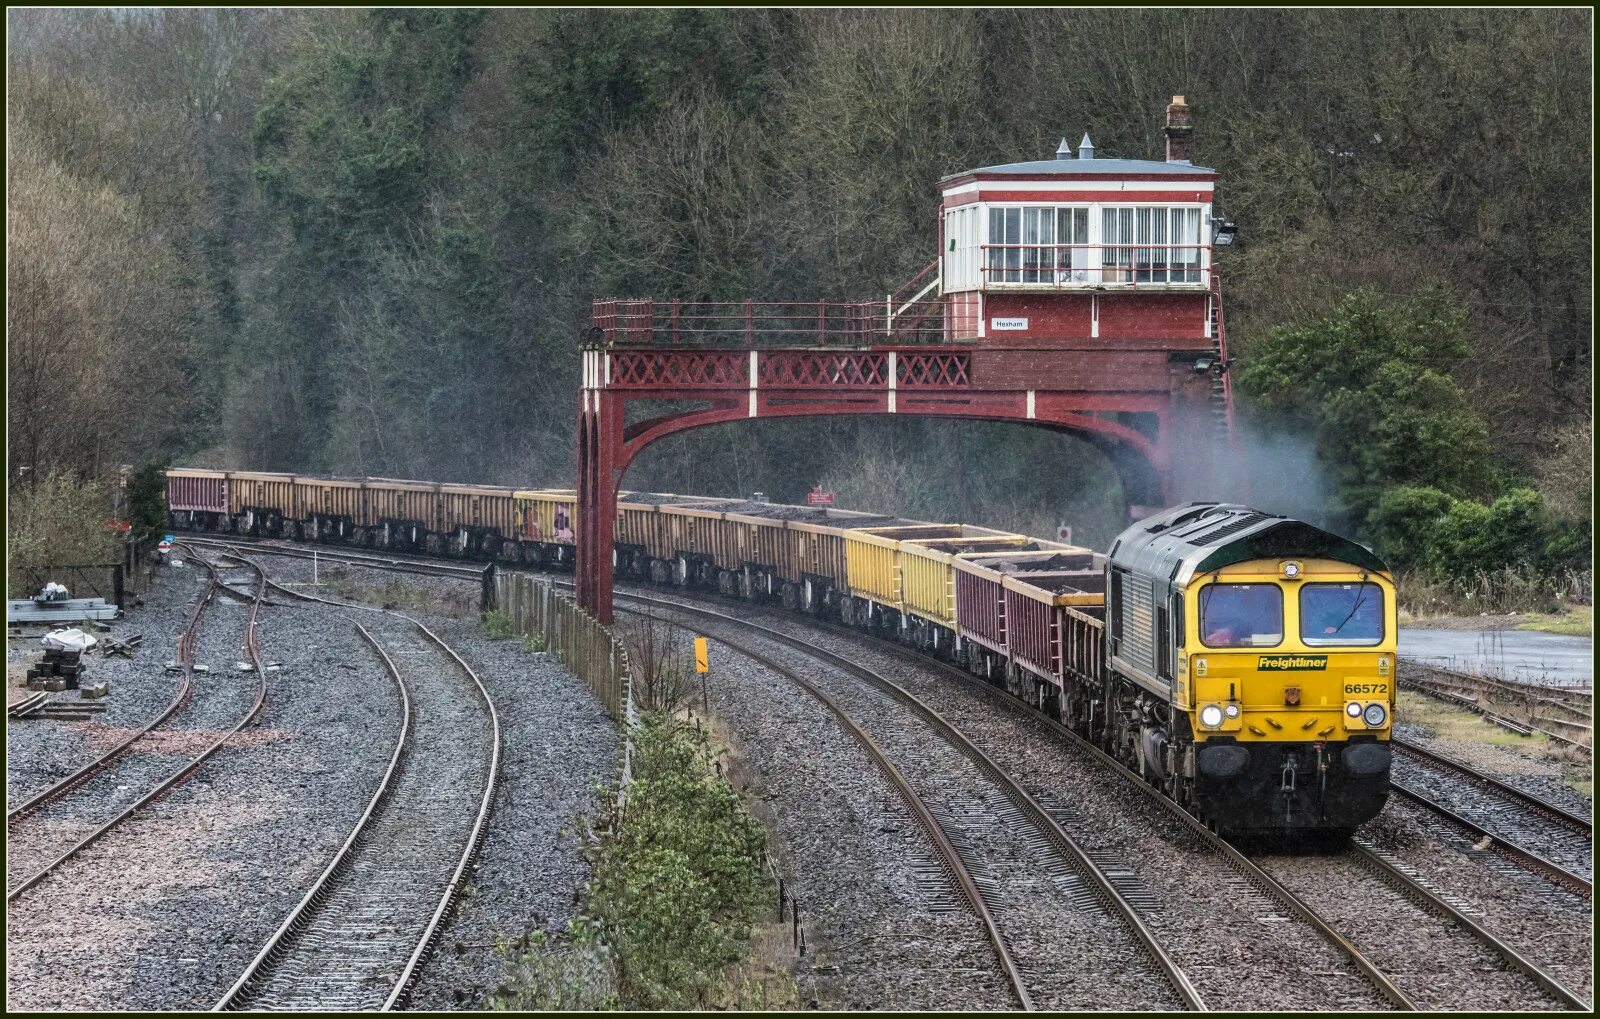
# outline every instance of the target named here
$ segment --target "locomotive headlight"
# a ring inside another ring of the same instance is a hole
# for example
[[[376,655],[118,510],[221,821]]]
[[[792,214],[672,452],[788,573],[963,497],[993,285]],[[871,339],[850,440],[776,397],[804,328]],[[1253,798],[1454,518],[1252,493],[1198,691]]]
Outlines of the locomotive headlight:
[[[1367,705],[1362,714],[1363,719],[1368,726],[1374,728],[1381,727],[1387,719],[1387,711],[1383,704],[1375,702]]]
[[[1224,715],[1222,708],[1217,705],[1213,704],[1204,706],[1200,713],[1200,719],[1203,725],[1209,728],[1216,728],[1222,724]]]
[[[1240,713],[1240,709],[1238,705],[1230,702],[1225,708],[1225,714],[1230,720],[1238,717]]]
[[[1347,714],[1352,718],[1361,717],[1363,709],[1361,704],[1357,702],[1348,702],[1346,708]]]

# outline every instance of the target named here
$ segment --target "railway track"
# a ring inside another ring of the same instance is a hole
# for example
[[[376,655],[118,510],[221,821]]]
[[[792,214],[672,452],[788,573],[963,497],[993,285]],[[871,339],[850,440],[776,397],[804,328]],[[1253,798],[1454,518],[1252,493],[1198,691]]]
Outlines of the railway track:
[[[214,570],[208,572],[208,586],[197,601],[184,632],[179,638],[177,648],[182,674],[172,700],[163,711],[125,739],[65,778],[33,795],[16,807],[8,808],[7,819],[8,825],[61,798],[109,767],[126,753],[129,748],[167,721],[186,704],[192,691],[193,639],[212,600],[216,594],[219,584]]]
[[[1421,883],[1390,855],[1359,840],[1328,865],[1350,872],[1353,865],[1369,879],[1390,887],[1425,912],[1447,922],[1458,942],[1474,943],[1456,948],[1462,958],[1487,960],[1525,978],[1535,992],[1563,1008],[1590,1011],[1590,1004],[1503,940],[1481,926],[1446,899]],[[1061,724],[1047,719],[1050,728],[1093,753],[1141,791],[1195,827],[1199,822],[1143,781],[1137,775]],[[1027,711],[1001,692],[951,666],[896,645],[886,645],[889,654],[933,667],[1016,712]],[[1334,937],[1355,946],[1389,933],[1384,923],[1373,924],[1371,918],[1354,914],[1346,921],[1365,925],[1366,936],[1357,939],[1334,933]],[[1323,895],[1329,887],[1349,887],[1349,883],[1324,877],[1305,883],[1308,893]],[[1405,993],[1415,1005],[1436,988],[1422,987]],[[1360,894],[1340,895],[1331,900],[1335,904],[1361,898]],[[1476,778],[1497,786],[1503,785],[1452,762]],[[1222,840],[1203,826],[1194,829],[1209,840]],[[1552,806],[1534,796],[1511,790],[1543,806]],[[1558,812],[1587,827],[1587,821],[1555,808]],[[1396,957],[1386,950],[1370,952],[1383,958]],[[852,632],[830,626],[825,628],[848,635]],[[1448,1007],[1430,1001],[1425,1007]],[[1287,889],[1288,881],[1279,884]]]
[[[357,624],[358,630],[384,664],[402,699],[402,726],[387,769],[365,811],[331,861],[213,1010],[387,1010],[402,1005],[445,917],[456,901],[481,840],[499,777],[500,725],[493,701],[479,677],[457,653],[423,624],[396,613],[371,609],[397,625],[375,632]],[[364,608],[287,590],[266,577],[266,584],[299,599],[345,608]],[[463,677],[472,696],[460,697]]]
[[[1378,1000],[1403,1011],[1420,1007],[1302,899],[1212,831],[1076,733],[1033,713],[1001,692],[941,662],[899,646],[873,640],[870,647],[935,672],[945,672],[959,680],[964,688],[976,691],[1004,707],[1005,711],[1033,721],[1045,722],[1054,733],[1066,737],[1098,763],[1105,766],[1179,821],[1201,842],[1204,848],[1224,861],[1246,885],[1273,901],[1283,912],[1304,922],[1369,982]],[[849,670],[872,671],[797,637],[747,620],[731,617],[679,601],[617,592],[616,597],[637,601],[750,630],[810,654],[820,654],[846,663]],[[865,640],[858,632],[808,620],[802,625],[856,641]],[[991,760],[990,765],[1025,796],[1032,795]]]
[[[1592,900],[1592,822],[1545,800],[1475,771],[1469,766],[1416,745],[1396,740],[1397,759],[1392,788],[1396,793],[1424,807],[1526,869],[1583,898]]]
[[[486,566],[463,566],[439,561],[406,557],[368,555],[340,549],[327,550],[296,547],[263,540],[229,539],[195,539],[185,539],[185,543],[196,547],[237,551],[248,546],[252,553],[356,566],[380,570],[482,581]]]
[[[1394,856],[1359,840],[1325,866],[1341,869],[1355,878],[1388,887],[1421,910],[1444,922],[1460,958],[1498,966],[1526,981],[1520,992],[1563,1008],[1586,1011],[1592,1006],[1552,975],[1418,880]],[[1236,850],[1117,761],[1054,720],[1045,720],[1050,728],[1092,754],[1167,811],[1181,818],[1214,848],[1233,858]],[[1034,716],[1003,693],[951,666],[897,645],[885,644],[885,653],[937,670],[1014,712]],[[1356,949],[1391,934],[1385,922],[1374,923],[1372,915],[1348,915],[1340,926],[1362,925],[1365,934],[1358,938],[1335,932],[1330,924],[1324,933]],[[1449,980],[1419,987],[1414,973],[1393,979],[1413,986],[1401,993],[1416,1007],[1450,1007],[1433,996],[1451,989]],[[1234,858],[1243,877],[1260,887],[1248,868],[1254,868],[1287,891],[1291,881],[1266,874],[1258,862],[1240,854]],[[1334,881],[1325,874],[1322,879],[1302,882],[1308,894],[1324,895],[1329,887],[1351,887],[1349,882]],[[1375,945],[1366,954],[1382,958],[1403,957]],[[852,631],[826,624],[821,628],[852,638],[861,639]],[[1333,905],[1362,898],[1359,892],[1332,898]],[[1497,786],[1492,778],[1473,775]],[[1588,822],[1568,814],[1579,825]],[[1513,980],[1510,991],[1519,993]],[[1295,874],[1296,884],[1305,875]],[[1528,796],[1545,807],[1544,801]],[[1311,858],[1315,866],[1325,865]]]
[[[1052,880],[1028,881],[1023,877],[1038,864],[1048,873],[1065,871],[1085,886],[1104,911],[1148,957],[1158,979],[1170,987],[1173,1001],[1191,1009],[1205,1009],[1205,1001],[1144,924],[1137,906],[1038,802],[943,717],[896,683],[862,666],[762,627],[753,627],[759,638],[776,641],[865,684],[917,718],[917,754],[906,753],[886,725],[876,725],[877,740],[861,724],[862,704],[846,705],[853,693],[828,693],[822,686],[726,632],[714,633],[717,640],[793,682],[828,708],[871,756],[927,835],[963,900],[979,921],[1021,1008],[1082,1008],[1083,1002],[1069,999],[1040,944],[1024,944],[1041,926],[1039,913],[1053,894],[1071,907]],[[991,795],[972,795],[976,787],[929,774],[935,767],[946,777],[976,768]],[[739,624],[738,619],[699,609],[703,617],[717,617],[719,624]],[[1004,866],[1031,857],[1029,870]],[[1016,843],[1032,848],[1032,853],[1019,853]],[[1035,915],[1018,917],[1029,906]],[[680,612],[684,606],[660,601]],[[1073,923],[1065,914],[1058,921]]]
[[[1592,819],[1575,813],[1549,800],[1482,773],[1464,762],[1399,737],[1391,737],[1391,744],[1403,757],[1416,760],[1428,766],[1459,775],[1471,783],[1506,799],[1522,804],[1532,812],[1582,833],[1586,838],[1592,835]]]
[[[1407,872],[1406,865],[1373,846],[1356,843],[1327,867],[1342,867],[1368,881],[1393,890],[1420,909],[1447,923],[1454,939],[1480,953],[1480,961],[1491,957],[1494,965],[1526,978],[1548,1002],[1564,1008],[1587,1009],[1589,1004]],[[1073,742],[1176,817],[1251,884],[1318,929],[1331,944],[1339,947],[1392,1005],[1401,1009],[1420,1007],[1419,1002],[1364,958],[1354,938],[1346,937],[1298,898],[1288,887],[1091,744],[1055,723],[1049,723],[1058,734]],[[1397,740],[1399,755],[1451,774],[1453,783],[1467,786],[1518,808],[1588,843],[1593,831],[1589,822],[1554,805],[1476,773],[1458,763]],[[1494,842],[1495,847],[1535,868],[1578,894],[1589,896],[1589,882],[1577,874],[1539,856],[1434,802],[1416,798]],[[799,640],[742,619],[730,617],[676,601],[619,593],[618,597],[692,614],[750,630],[764,631],[762,635],[810,654],[818,649]],[[893,655],[902,656],[925,667],[943,671],[1014,711],[1027,712],[1003,694],[948,665],[891,643],[874,641],[873,646]],[[856,632],[823,623],[822,629],[861,639]],[[1032,1004],[1024,983],[1016,983],[1020,1003]],[[956,839],[945,838],[953,853],[962,836],[958,831]],[[762,663],[781,672],[783,668],[768,658]],[[854,672],[862,667],[845,661],[844,670]],[[989,926],[998,934],[991,910]],[[1204,1006],[1196,997],[1190,1007]],[[1014,972],[1023,973],[1013,958]],[[1424,987],[1419,994],[1427,998],[1429,989]],[[843,709],[829,705],[837,716]]]
[[[1540,688],[1403,662],[1408,667],[1401,672],[1399,682],[1401,686],[1477,713],[1489,721],[1524,736],[1538,733],[1553,741],[1589,756],[1593,756],[1593,692],[1554,687]]]
[[[1327,855],[1252,853],[1252,860],[1287,886],[1307,895],[1318,895],[1346,938],[1373,957],[1402,962],[1391,976],[1420,1007],[1435,1010],[1550,1007],[1590,1011],[1589,1003],[1422,883],[1397,861],[1358,840],[1341,853]]]
[[[63,813],[92,808],[79,806],[72,794],[89,788],[91,781],[104,775],[110,781],[119,777],[111,770],[123,764],[136,764],[131,756],[193,700],[195,646],[204,617],[221,584],[214,567],[202,558],[209,575],[208,587],[198,601],[187,629],[179,640],[178,651],[183,672],[178,691],[169,707],[131,736],[69,776],[32,797],[7,814],[8,860],[30,841],[29,821],[56,807]],[[30,871],[7,887],[7,903],[14,901],[145,807],[156,802],[186,780],[233,736],[256,719],[265,704],[268,683],[257,645],[257,616],[266,587],[265,573],[261,573],[243,625],[241,652],[250,661],[257,682],[246,712],[229,729],[184,764],[104,821],[91,820],[85,833],[82,825],[72,825],[64,850],[48,850],[46,864]],[[101,799],[115,801],[114,790],[106,790]]]

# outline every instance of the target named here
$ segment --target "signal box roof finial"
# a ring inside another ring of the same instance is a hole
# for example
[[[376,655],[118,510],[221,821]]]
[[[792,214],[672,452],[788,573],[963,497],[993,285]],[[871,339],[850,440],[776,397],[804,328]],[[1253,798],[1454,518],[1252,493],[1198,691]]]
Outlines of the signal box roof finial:
[[[1085,132],[1079,146],[1078,157],[1081,161],[1087,159],[1091,160],[1095,158],[1095,150],[1089,135]]]
[[[1064,135],[1061,139],[1060,144],[1056,152],[1056,160],[1069,160],[1073,158],[1072,151]]]

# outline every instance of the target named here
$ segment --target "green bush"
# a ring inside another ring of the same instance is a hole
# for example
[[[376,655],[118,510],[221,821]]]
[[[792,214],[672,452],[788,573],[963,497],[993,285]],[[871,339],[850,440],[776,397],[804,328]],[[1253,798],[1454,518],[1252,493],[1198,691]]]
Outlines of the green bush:
[[[617,995],[608,951],[599,939],[597,926],[581,918],[572,921],[566,938],[559,942],[540,929],[520,939],[496,938],[496,953],[508,962],[507,977],[489,1000],[488,1007],[495,1011],[593,1011],[617,1007]]]
[[[538,653],[547,650],[547,641],[543,636],[535,633],[529,633],[524,636],[522,643],[524,651],[531,653]]]
[[[619,991],[625,1007],[657,1009],[707,1005],[721,986],[724,967],[742,954],[754,916],[771,901],[771,889],[761,866],[767,837],[760,824],[743,809],[733,788],[709,772],[707,738],[689,725],[652,713],[635,730],[634,780],[627,790],[619,822],[597,856],[590,893],[590,911],[599,918],[617,965]]]
[[[1555,517],[1546,510],[1541,494],[1529,488],[1512,488],[1489,504],[1456,498],[1432,488],[1405,486],[1386,491],[1366,520],[1379,552],[1398,570],[1406,572],[1402,593],[1409,607],[1422,612],[1487,612],[1550,611],[1564,602],[1587,600],[1592,584],[1589,532],[1579,524]]]
[[[1314,434],[1319,458],[1336,478],[1344,508],[1359,520],[1372,511],[1392,485],[1433,487],[1456,497],[1488,493],[1494,484],[1488,428],[1456,381],[1435,366],[1467,355],[1465,310],[1440,290],[1428,290],[1399,301],[1369,288],[1350,292],[1332,312],[1314,321],[1275,327],[1253,345],[1237,376],[1240,389],[1262,410],[1280,423]]]
[[[486,636],[491,640],[503,640],[512,638],[516,635],[514,622],[507,613],[497,610],[490,610],[483,615],[483,624]]]
[[[766,835],[726,781],[711,774],[708,738],[695,728],[660,713],[646,713],[634,731],[633,779],[619,805],[605,796],[606,807],[593,827],[599,834],[590,853],[593,873],[584,895],[587,918],[574,921],[562,946],[538,932],[522,946],[507,945],[505,954],[513,960],[510,977],[492,1001],[496,1009],[586,1008],[679,1009],[716,1006],[723,1002],[728,968],[745,953],[754,919],[770,907],[775,892],[763,867]]]
[[[1434,488],[1422,486],[1399,486],[1385,491],[1367,518],[1367,530],[1373,538],[1377,549],[1392,568],[1399,569],[1419,568],[1427,564],[1441,523],[1450,513],[1455,501],[1451,496]]]

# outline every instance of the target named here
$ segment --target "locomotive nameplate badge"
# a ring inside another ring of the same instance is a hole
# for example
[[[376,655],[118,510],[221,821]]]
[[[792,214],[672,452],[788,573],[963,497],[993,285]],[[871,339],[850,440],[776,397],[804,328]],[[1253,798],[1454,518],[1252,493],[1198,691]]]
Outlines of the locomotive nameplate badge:
[[[1294,655],[1266,655],[1258,656],[1258,671],[1326,671],[1328,659],[1328,655]]]

